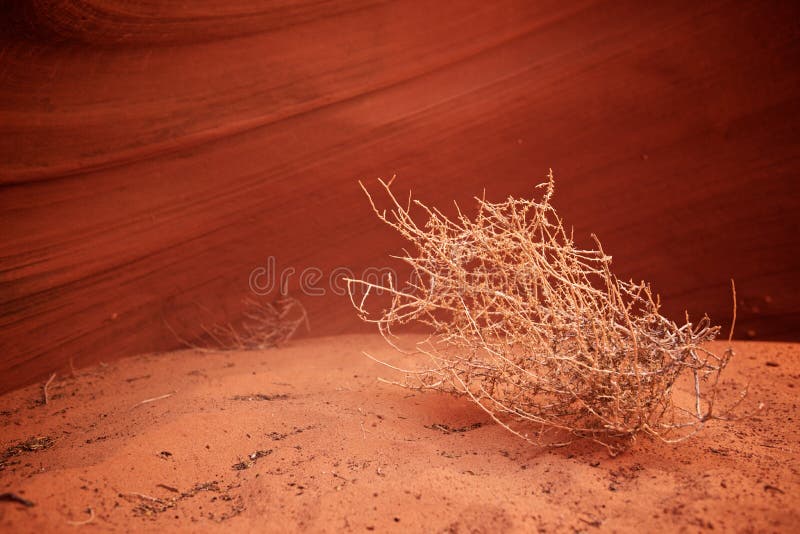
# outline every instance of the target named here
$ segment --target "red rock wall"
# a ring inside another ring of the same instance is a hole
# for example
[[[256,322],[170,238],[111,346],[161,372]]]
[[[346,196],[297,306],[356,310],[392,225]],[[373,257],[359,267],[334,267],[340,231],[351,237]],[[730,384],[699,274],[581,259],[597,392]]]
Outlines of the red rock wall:
[[[204,325],[237,317],[251,271],[275,255],[279,267],[334,269],[381,265],[399,242],[374,220],[355,181],[398,174],[397,187],[434,204],[463,203],[486,188],[488,198],[528,194],[551,166],[557,175],[556,206],[578,236],[598,233],[621,275],[651,280],[670,314],[709,312],[717,323],[727,324],[731,314],[729,278],[735,277],[740,296],[738,335],[764,338],[797,337],[800,288],[798,222],[800,13],[793,2],[535,2],[277,2],[198,0],[183,5],[152,0],[6,2],[0,34],[0,392],[74,365],[180,346],[167,323],[183,338],[197,336]],[[345,298],[303,297],[316,335],[361,328]],[[297,292],[297,273],[289,286]]]

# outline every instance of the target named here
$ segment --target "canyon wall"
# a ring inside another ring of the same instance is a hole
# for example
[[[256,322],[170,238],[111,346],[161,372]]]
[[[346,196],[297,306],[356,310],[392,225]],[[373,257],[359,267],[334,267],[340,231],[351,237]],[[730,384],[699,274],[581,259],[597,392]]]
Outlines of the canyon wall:
[[[732,311],[729,279],[735,278],[739,297],[737,337],[798,339],[800,306],[799,218],[800,10],[794,2],[673,2],[650,5],[638,1],[290,2],[199,0],[184,5],[150,0],[7,2],[0,13],[0,392],[75,367],[137,353],[175,349],[216,323],[237,320],[252,274],[275,258],[276,270],[288,275],[287,288],[309,311],[312,336],[363,329],[348,301],[328,287],[331,273],[386,266],[402,243],[375,220],[357,182],[398,175],[393,187],[433,205],[470,207],[472,196],[533,195],[550,167],[558,179],[554,204],[581,243],[598,234],[621,277],[650,280],[671,317],[709,315],[727,329]],[[318,268],[324,296],[303,295],[299,277],[306,268]]]

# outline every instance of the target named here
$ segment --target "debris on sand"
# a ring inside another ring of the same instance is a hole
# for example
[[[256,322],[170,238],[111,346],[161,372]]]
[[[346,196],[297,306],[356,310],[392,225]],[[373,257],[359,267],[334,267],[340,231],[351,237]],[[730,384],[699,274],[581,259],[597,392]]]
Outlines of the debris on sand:
[[[289,436],[299,434],[305,431],[310,430],[315,428],[315,425],[311,425],[304,427],[294,427],[290,432],[282,433],[274,431],[267,434],[267,436],[274,441],[277,441],[285,439]]]
[[[256,461],[272,453],[272,449],[267,449],[265,450],[259,450],[252,453],[248,455],[247,459],[236,463],[232,467],[232,469],[237,470],[245,470],[250,468],[255,465]]]
[[[154,517],[168,510],[176,508],[181,501],[191,498],[201,492],[206,492],[223,493],[218,481],[209,481],[211,482],[198,483],[189,490],[173,497],[167,498],[160,498],[136,492],[122,493],[118,493],[119,497],[127,501],[136,504],[132,510],[135,515],[146,517]],[[178,489],[160,484],[158,486],[177,493]]]
[[[37,437],[32,437],[24,441],[10,447],[0,455],[0,472],[9,464],[7,461],[8,459],[19,455],[26,452],[35,452],[48,449],[55,444],[55,439],[47,436],[41,436]]]
[[[140,516],[151,517],[173,508],[177,505],[177,498],[167,499],[163,499],[135,492],[131,493],[120,493],[118,496],[137,505],[132,510],[135,515]]]
[[[477,429],[484,425],[480,422],[477,422],[466,426],[453,428],[445,424],[437,423],[430,425],[425,425],[425,428],[428,428],[432,430],[436,430],[440,431],[445,434],[458,433],[462,433]]]
[[[246,401],[266,401],[281,400],[285,400],[289,398],[289,394],[278,394],[268,395],[270,394],[256,393],[258,394],[244,395],[236,395],[232,397],[231,396],[231,400]]]

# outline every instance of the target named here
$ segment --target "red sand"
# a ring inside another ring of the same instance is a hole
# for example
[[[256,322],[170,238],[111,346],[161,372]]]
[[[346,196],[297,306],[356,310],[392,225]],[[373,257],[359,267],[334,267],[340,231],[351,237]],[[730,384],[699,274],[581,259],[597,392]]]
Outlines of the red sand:
[[[586,441],[550,451],[531,446],[488,421],[487,415],[465,401],[437,394],[419,394],[375,381],[377,376],[393,377],[392,372],[359,354],[362,349],[394,362],[401,361],[377,336],[350,336],[297,341],[282,349],[260,352],[212,353],[190,351],[135,357],[77,372],[75,377],[57,377],[49,387],[50,403],[42,406],[42,383],[0,397],[0,450],[34,436],[54,438],[51,448],[9,456],[0,477],[0,493],[12,492],[35,503],[33,507],[0,501],[0,529],[10,532],[95,531],[357,531],[516,532],[549,531],[694,531],[791,532],[800,522],[797,388],[800,384],[800,346],[789,343],[735,342],[736,355],[724,379],[723,400],[731,400],[749,380],[751,393],[740,411],[756,413],[752,418],[733,422],[715,422],[695,438],[673,446],[641,438],[631,451],[615,458]],[[90,507],[96,517],[80,528],[67,522],[88,520]],[[464,431],[446,433],[437,424]]]

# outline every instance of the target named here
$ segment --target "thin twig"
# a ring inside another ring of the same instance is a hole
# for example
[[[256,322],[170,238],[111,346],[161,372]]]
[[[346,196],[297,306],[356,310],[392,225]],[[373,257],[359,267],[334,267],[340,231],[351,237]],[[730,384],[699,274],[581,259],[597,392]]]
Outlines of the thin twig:
[[[129,492],[125,493],[121,493],[119,494],[121,497],[130,496],[149,501],[154,502],[162,502],[162,499],[157,498],[152,496],[137,492]]]
[[[67,524],[75,526],[79,526],[88,524],[92,522],[95,518],[95,513],[94,511],[91,507],[87,509],[90,516],[88,519],[81,521],[67,521]]]
[[[49,378],[44,385],[43,390],[44,403],[46,406],[49,402],[49,398],[48,389],[50,385],[56,377],[56,373],[53,373]]]
[[[173,392],[152,398],[149,398],[141,401],[135,405],[134,404],[134,408],[141,405],[153,402],[164,399],[170,397],[175,393]]]

